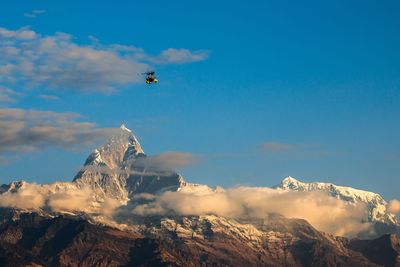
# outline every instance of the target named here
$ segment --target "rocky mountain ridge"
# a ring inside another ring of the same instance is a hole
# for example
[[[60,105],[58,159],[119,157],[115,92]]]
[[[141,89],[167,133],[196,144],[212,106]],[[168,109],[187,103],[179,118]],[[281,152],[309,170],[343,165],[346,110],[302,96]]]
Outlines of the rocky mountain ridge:
[[[366,244],[362,241],[339,238],[319,232],[303,220],[287,219],[279,216],[268,218],[260,228],[213,216],[174,218],[154,218],[144,224],[142,229],[136,232],[124,231],[91,223],[84,219],[73,216],[59,216],[51,218],[41,216],[36,213],[23,213],[16,219],[0,224],[0,266],[155,266],[201,266],[205,264],[215,266],[365,266],[395,266],[400,263],[398,259],[399,252],[397,239],[393,236],[382,237],[378,240],[373,240]],[[390,258],[378,257],[389,253]],[[368,252],[375,251],[373,255]]]

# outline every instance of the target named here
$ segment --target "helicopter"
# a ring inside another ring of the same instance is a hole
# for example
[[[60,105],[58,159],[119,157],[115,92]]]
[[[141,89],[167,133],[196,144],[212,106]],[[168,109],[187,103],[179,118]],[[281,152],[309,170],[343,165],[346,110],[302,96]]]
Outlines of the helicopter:
[[[142,75],[146,75],[145,82],[146,80],[146,84],[150,84],[153,83],[157,84],[158,83],[158,79],[155,77],[155,73],[154,71],[150,71],[148,72],[142,73]]]

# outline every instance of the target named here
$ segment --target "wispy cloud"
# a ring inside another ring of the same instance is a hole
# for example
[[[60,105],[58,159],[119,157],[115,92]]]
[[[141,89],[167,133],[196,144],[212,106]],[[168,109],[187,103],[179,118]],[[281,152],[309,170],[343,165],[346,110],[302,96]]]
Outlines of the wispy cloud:
[[[261,149],[265,152],[285,152],[292,151],[299,148],[299,146],[294,144],[283,143],[279,142],[273,142],[269,141],[271,142],[266,142],[261,144]]]
[[[135,163],[135,165],[148,169],[167,171],[168,170],[174,170],[182,168],[193,164],[199,160],[199,157],[191,153],[183,152],[172,151],[170,152],[165,152],[160,154],[139,159]]]
[[[7,104],[16,102],[17,98],[21,96],[22,96],[22,94],[17,92],[16,91],[6,87],[2,87],[0,84],[0,103]]]
[[[205,50],[191,51],[187,49],[181,49],[169,48],[169,49],[162,51],[160,55],[151,59],[152,62],[160,64],[176,64],[189,63],[198,61],[202,61],[208,58],[210,52]]]
[[[88,145],[94,142],[105,139],[113,133],[117,129],[103,128],[97,127],[94,123],[77,121],[81,115],[74,113],[60,113],[47,111],[16,109],[3,109],[0,109],[0,153],[9,152],[23,152],[37,150],[52,146],[61,147],[66,149],[70,149],[79,145]]]
[[[92,172],[97,172],[107,174],[139,175],[144,177],[149,176],[160,176],[158,177],[170,176],[177,173],[175,172],[182,168],[186,167],[195,163],[199,160],[199,157],[191,153],[183,152],[175,152],[167,152],[155,155],[147,156],[133,159],[135,160],[132,163],[127,165],[133,166],[133,168],[111,168],[106,165],[95,166],[93,165],[84,166],[81,170],[86,170]]]
[[[141,48],[119,44],[103,45],[96,38],[91,37],[92,43],[85,45],[76,43],[71,35],[64,33],[58,33],[47,36],[42,35],[28,28],[21,28],[17,30],[11,30],[4,28],[0,28],[0,84],[6,85],[21,84],[27,87],[42,87],[48,89],[77,90],[104,92],[113,92],[120,86],[124,86],[142,81],[142,77],[136,75],[151,68],[149,64],[175,64],[188,63],[207,59],[208,52],[202,51],[192,51],[185,49],[177,49],[171,48],[164,51],[158,56],[149,55]]]
[[[24,14],[24,16],[28,18],[32,18],[32,19],[37,17],[42,14],[46,13],[46,10],[42,10],[36,9],[37,10],[33,10]]]
[[[41,94],[40,96],[39,94],[39,98],[46,100],[53,101],[59,100],[60,98],[58,96],[54,95]]]
[[[339,153],[330,151],[323,150],[321,146],[313,144],[289,143],[272,141],[268,141],[259,145],[260,151],[268,155],[285,155],[285,156],[289,155],[294,156],[300,158],[310,158],[308,157],[314,158],[329,157],[337,155]]]

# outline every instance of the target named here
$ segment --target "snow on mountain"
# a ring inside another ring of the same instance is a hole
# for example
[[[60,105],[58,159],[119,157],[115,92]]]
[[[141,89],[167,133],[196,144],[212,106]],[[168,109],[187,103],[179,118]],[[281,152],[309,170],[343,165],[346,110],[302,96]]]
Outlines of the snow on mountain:
[[[134,195],[140,193],[159,193],[165,191],[175,191],[186,184],[182,176],[170,170],[155,168],[149,164],[149,159],[145,154],[136,136],[125,125],[121,125],[120,129],[115,135],[111,137],[107,144],[96,149],[88,157],[83,167],[74,178],[73,182],[82,187],[87,186],[93,189],[100,200],[106,196],[126,203]]]
[[[140,144],[134,134],[125,125],[121,125],[119,129],[109,140],[105,145],[101,146],[93,151],[89,156],[86,161],[84,165],[87,166],[106,166],[110,168],[116,168],[121,167],[121,164],[128,159],[140,155],[144,155],[144,152]]]
[[[23,181],[14,181],[9,184],[4,184],[0,186],[0,193],[9,192],[15,192],[22,188],[26,186],[27,182]]]
[[[7,185],[5,184],[0,186],[0,194],[18,192],[25,196],[28,193],[32,195],[37,194],[44,198],[48,198],[57,194],[76,194],[82,194],[85,190],[90,189],[90,196],[84,205],[85,210],[99,209],[104,202],[110,199],[118,200],[122,204],[127,204],[137,194],[143,193],[158,194],[168,191],[179,191],[183,189],[186,191],[200,191],[209,192],[214,190],[205,185],[186,183],[183,177],[177,173],[162,166],[160,167],[152,163],[150,159],[145,154],[138,140],[131,130],[124,125],[122,125],[109,140],[106,144],[95,149],[87,158],[82,168],[77,174],[72,182],[57,182],[49,184],[34,184],[23,181],[12,182]],[[39,206],[27,205],[25,210],[36,210]]]
[[[152,236],[159,236],[161,239],[167,233],[173,234],[172,237],[175,236],[191,242],[191,239],[198,238],[203,239],[220,234],[222,235],[227,234],[238,242],[247,244],[255,249],[261,249],[263,245],[263,231],[250,224],[242,223],[235,220],[213,215],[206,215],[202,216],[195,216],[176,218],[162,218],[157,224],[153,223],[149,226],[142,229],[144,235],[148,234]]]
[[[361,190],[343,186],[338,186],[331,183],[325,183],[317,182],[305,183],[298,180],[294,178],[289,176],[282,180],[280,184],[274,188],[279,190],[292,191],[320,191],[325,192],[334,197],[342,200],[347,202],[354,203],[361,202],[366,204],[368,209],[368,216],[370,222],[378,222],[396,225],[399,224],[395,215],[388,212],[386,207],[388,203],[378,194],[371,192]]]
[[[126,131],[130,133],[133,132],[131,130],[127,128],[125,124],[122,124],[120,127],[120,129]]]
[[[101,210],[106,200],[111,199],[118,200],[122,205],[135,200],[135,195],[143,193],[158,194],[168,191],[180,191],[185,194],[200,196],[207,195],[213,192],[224,192],[222,188],[212,188],[206,185],[187,183],[181,175],[169,169],[151,162],[151,158],[146,155],[134,133],[122,124],[120,129],[111,137],[107,143],[94,150],[87,158],[82,168],[70,183],[56,183],[45,185],[35,185],[37,191],[47,195],[53,195],[58,192],[73,191],[80,189],[90,188],[93,198],[87,206],[93,210]],[[289,191],[323,191],[339,199],[352,203],[361,202],[367,204],[369,215],[369,221],[393,225],[399,225],[395,216],[386,210],[387,202],[379,195],[374,193],[336,185],[328,183],[304,183],[288,176],[274,189]],[[7,192],[15,192],[27,187],[28,183],[22,181],[0,186],[0,194]],[[219,224],[224,224],[222,217]]]

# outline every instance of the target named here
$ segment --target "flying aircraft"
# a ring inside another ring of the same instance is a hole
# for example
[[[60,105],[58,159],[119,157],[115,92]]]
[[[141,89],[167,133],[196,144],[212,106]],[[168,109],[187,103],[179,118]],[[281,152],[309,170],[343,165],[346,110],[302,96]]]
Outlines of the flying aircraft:
[[[142,74],[145,75],[146,75],[145,82],[146,80],[146,84],[147,84],[156,83],[154,84],[158,83],[158,79],[155,77],[155,73],[154,71],[150,71]]]

